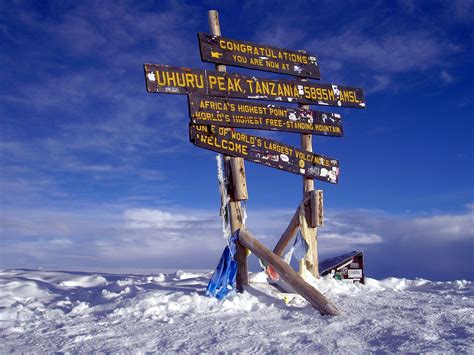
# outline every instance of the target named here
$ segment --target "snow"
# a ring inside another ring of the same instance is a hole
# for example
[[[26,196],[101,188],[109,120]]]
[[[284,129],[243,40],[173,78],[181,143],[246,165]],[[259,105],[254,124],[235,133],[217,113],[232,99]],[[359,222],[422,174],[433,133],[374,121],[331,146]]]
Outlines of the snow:
[[[263,273],[251,274],[251,286],[242,294],[235,294],[222,301],[207,297],[203,293],[212,272],[181,271],[146,275],[32,270],[0,270],[0,352],[80,352],[93,351],[116,352],[137,351],[182,352],[282,352],[360,353],[371,351],[384,352],[431,352],[474,353],[474,287],[472,282],[464,280],[437,282],[421,279],[414,280],[391,278],[380,280],[368,279],[365,285],[353,284],[328,278],[310,281],[345,313],[338,317],[322,316],[298,295],[287,303],[269,286]]]

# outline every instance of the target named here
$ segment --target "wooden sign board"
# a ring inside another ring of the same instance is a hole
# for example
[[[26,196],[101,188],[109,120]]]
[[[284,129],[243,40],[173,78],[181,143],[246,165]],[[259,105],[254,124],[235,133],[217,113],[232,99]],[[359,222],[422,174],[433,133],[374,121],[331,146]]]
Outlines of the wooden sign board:
[[[304,104],[312,104],[361,108],[365,107],[363,90],[359,88],[329,84],[313,83],[295,80],[277,80],[252,77],[238,74],[167,66],[166,65],[144,64],[147,91],[153,93],[183,94],[206,95],[211,96],[265,100],[296,102]]]
[[[228,99],[206,96],[200,96],[188,95],[189,107],[189,111],[192,122],[198,124],[211,124],[228,127],[257,129],[292,132],[304,134],[311,134],[341,137],[343,134],[341,116],[335,113],[327,113],[318,111],[259,103],[232,99]]]
[[[339,170],[339,163],[337,160],[319,155],[290,146],[265,138],[255,136],[232,130],[231,128],[211,125],[200,125],[190,124],[190,140],[194,145],[230,156],[241,157],[246,160],[301,175],[306,177],[328,182],[335,184],[338,182]]]
[[[349,253],[341,255],[328,259],[322,260],[319,264],[319,268],[321,276],[325,276],[331,274],[335,279],[351,281],[354,283],[365,283],[364,259],[363,252],[354,251]]]
[[[235,66],[286,74],[296,76],[316,79],[320,79],[320,71],[316,56],[300,52],[294,51],[243,41],[236,40],[202,33],[198,33],[199,46],[202,61]]]

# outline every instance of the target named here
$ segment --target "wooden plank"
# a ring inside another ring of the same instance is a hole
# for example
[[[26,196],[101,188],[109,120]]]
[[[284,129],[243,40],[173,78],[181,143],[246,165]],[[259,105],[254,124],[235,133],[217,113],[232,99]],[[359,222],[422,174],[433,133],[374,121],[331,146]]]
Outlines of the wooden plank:
[[[175,67],[155,64],[144,64],[147,91],[151,93],[186,94],[205,95],[222,97],[243,98],[265,100],[295,102],[307,104],[361,108],[365,107],[364,93],[361,88],[331,84],[326,84],[283,79],[277,80],[222,72]]]
[[[188,95],[189,113],[192,122],[198,124],[213,124],[221,126],[239,128],[271,130],[339,137],[343,136],[342,120],[340,115],[336,113],[330,113],[307,109],[279,106],[257,102],[204,96]]]
[[[318,220],[317,211],[317,195],[316,190],[312,190],[310,194],[310,213],[309,226],[313,228],[316,227],[317,227],[317,218]]]
[[[248,198],[245,174],[240,174],[236,173],[233,177],[232,166],[235,165],[234,170],[239,166],[244,172],[244,163],[242,158],[226,156],[224,155],[225,172],[227,181],[231,181],[228,187],[231,193],[230,200],[227,205],[231,232],[233,233],[244,226],[244,220],[238,196]],[[249,284],[247,250],[238,241],[236,244],[236,260],[237,264],[236,287],[239,292],[243,292],[243,287]],[[221,35],[220,22],[219,24],[218,12],[211,9],[208,13],[208,21],[211,32],[215,35]],[[226,72],[226,67],[223,65],[216,65],[217,72]]]
[[[309,217],[311,227],[320,227],[324,225],[324,221],[323,198],[323,190],[312,190],[310,196],[310,219]]]
[[[224,154],[243,158],[243,159],[282,170],[327,182],[335,184],[338,182],[339,170],[339,162],[335,159],[316,154],[306,151],[269,139],[250,135],[245,133],[234,131],[230,128],[210,125],[198,125],[190,124],[189,130],[190,134],[190,141],[197,146]]]
[[[320,70],[316,55],[309,54],[250,42],[237,40],[203,33],[198,33],[198,39],[202,61],[242,67],[291,75],[316,79],[320,79]]]
[[[241,229],[239,233],[239,241],[265,263],[272,266],[283,280],[289,284],[295,291],[303,297],[315,308],[323,315],[341,315],[342,313],[333,303],[317,290],[305,281],[287,264],[277,255],[269,250],[261,243],[247,230]]]

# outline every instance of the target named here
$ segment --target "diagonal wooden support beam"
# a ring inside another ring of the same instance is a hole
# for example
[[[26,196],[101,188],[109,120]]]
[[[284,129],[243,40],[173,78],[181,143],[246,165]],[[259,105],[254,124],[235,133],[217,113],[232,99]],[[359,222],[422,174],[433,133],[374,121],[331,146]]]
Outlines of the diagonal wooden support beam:
[[[295,236],[299,226],[299,213],[300,207],[298,207],[289,224],[277,243],[273,251],[276,255],[281,256],[282,256],[283,252],[287,246]]]
[[[283,252],[288,245],[294,237],[298,229],[300,223],[299,220],[299,215],[300,207],[298,207],[295,212],[289,224],[286,229],[281,236],[275,247],[273,251],[276,255],[282,256]],[[306,197],[303,201],[305,205],[310,203],[310,198]]]
[[[265,263],[272,266],[283,280],[289,284],[295,291],[303,297],[315,308],[323,315],[341,315],[342,313],[334,304],[321,293],[308,283],[296,272],[277,255],[269,250],[261,243],[246,229],[241,229],[239,233],[239,241],[242,245],[250,250]]]

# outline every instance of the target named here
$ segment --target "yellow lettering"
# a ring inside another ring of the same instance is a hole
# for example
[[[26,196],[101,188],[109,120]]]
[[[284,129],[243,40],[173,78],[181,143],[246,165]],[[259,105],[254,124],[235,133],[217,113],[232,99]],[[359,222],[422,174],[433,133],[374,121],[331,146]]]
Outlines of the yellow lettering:
[[[263,66],[263,60],[259,58],[251,58],[250,60],[250,64],[259,66]]]
[[[213,89],[215,84],[217,83],[217,77],[212,75],[209,75],[208,77],[209,85],[210,89]]]
[[[246,81],[249,87],[249,89],[250,93],[254,93],[254,89],[253,87],[254,81],[251,79],[247,79]]]
[[[217,79],[218,89],[221,91],[226,91],[225,80],[225,78],[223,77],[218,77]]]
[[[328,94],[328,90],[325,88],[323,88],[322,91],[323,99],[327,101],[329,98]]]
[[[160,71],[156,70],[158,71],[155,71],[155,75],[157,80],[158,85],[162,86],[166,86],[166,81],[165,77],[164,72],[161,72],[162,75],[160,75]]]
[[[345,101],[350,102],[349,93],[349,91],[343,90],[341,90],[341,101]]]
[[[185,75],[186,83],[186,87],[190,87],[195,88],[194,77],[195,76],[191,73],[186,73]]]
[[[335,98],[333,90],[327,90],[329,97],[330,100],[335,101]]]
[[[176,73],[174,72],[167,72],[167,82],[166,86],[176,86]],[[171,78],[170,76],[171,74]]]

